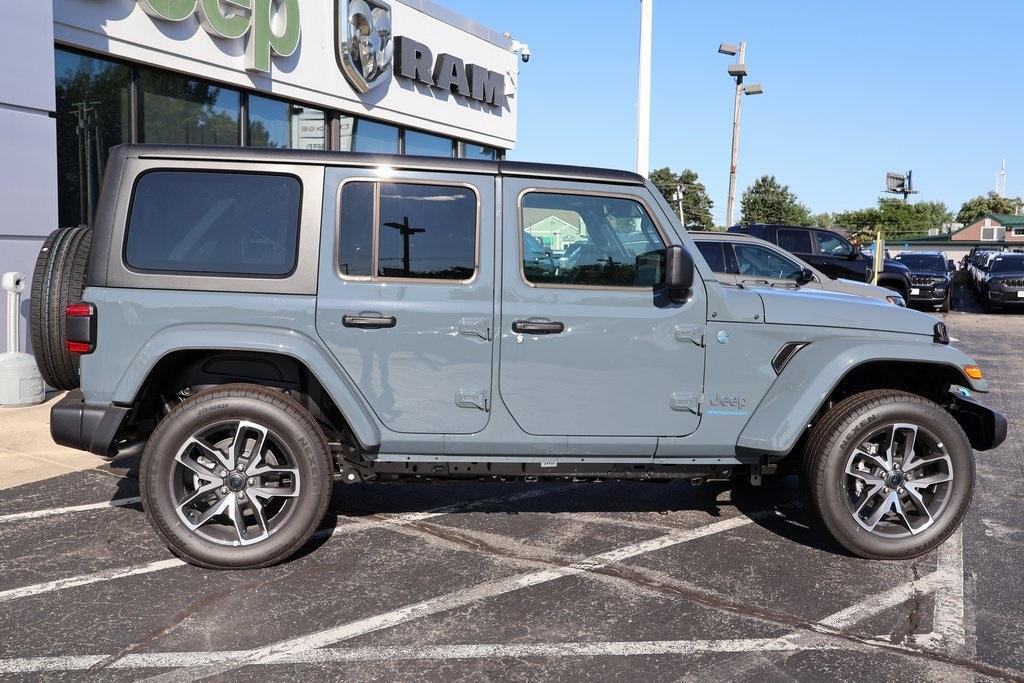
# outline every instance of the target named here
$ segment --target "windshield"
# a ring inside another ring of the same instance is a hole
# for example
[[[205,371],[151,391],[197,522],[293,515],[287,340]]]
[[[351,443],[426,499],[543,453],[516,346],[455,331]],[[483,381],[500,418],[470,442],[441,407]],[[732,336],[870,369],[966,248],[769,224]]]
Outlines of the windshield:
[[[947,264],[941,256],[921,254],[905,254],[897,255],[896,260],[914,271],[924,271],[938,273],[945,273]]]
[[[1017,272],[1024,271],[1024,254],[1011,255],[996,257],[991,264],[990,272],[995,273]]]

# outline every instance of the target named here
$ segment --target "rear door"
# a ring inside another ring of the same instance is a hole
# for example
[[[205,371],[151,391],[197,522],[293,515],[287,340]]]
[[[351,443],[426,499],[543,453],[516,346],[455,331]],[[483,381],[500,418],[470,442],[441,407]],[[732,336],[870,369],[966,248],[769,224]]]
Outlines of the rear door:
[[[579,183],[548,181],[539,186],[534,180],[503,178],[503,254],[499,387],[502,401],[521,428],[531,434],[577,437],[633,437],[686,436],[697,429],[704,378],[703,332],[706,321],[706,293],[701,277],[695,277],[692,298],[684,304],[667,303],[655,292],[663,274],[665,244],[681,242],[666,227],[668,218],[651,202],[644,187],[597,187]],[[538,257],[530,246],[536,239],[557,258]],[[650,438],[648,454],[652,454],[657,440]]]
[[[494,180],[491,176],[394,172],[381,179],[363,169],[328,169],[325,176],[324,217],[317,308],[317,331],[386,427],[396,432],[466,434],[482,430],[487,422],[490,397],[494,292],[493,252]]]

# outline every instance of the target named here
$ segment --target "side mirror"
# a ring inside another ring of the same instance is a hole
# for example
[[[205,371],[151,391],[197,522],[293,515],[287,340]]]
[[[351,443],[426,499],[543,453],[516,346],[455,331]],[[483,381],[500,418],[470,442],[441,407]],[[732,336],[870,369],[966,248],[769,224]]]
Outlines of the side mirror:
[[[861,247],[855,245],[851,245],[851,250],[848,256],[848,260],[854,260],[861,256],[862,252]]]
[[[666,270],[664,284],[673,303],[682,303],[686,301],[690,294],[692,288],[694,276],[694,262],[692,256],[680,245],[671,245],[666,248],[665,265]]]
[[[796,279],[796,283],[801,286],[808,284],[814,280],[814,274],[810,269],[804,268],[797,274]]]

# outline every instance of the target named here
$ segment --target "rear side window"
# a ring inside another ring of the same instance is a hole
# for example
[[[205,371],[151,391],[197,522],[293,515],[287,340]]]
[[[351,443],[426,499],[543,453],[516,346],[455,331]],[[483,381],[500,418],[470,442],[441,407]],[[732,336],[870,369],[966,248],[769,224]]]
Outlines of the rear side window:
[[[340,201],[338,267],[341,274],[348,277],[465,281],[472,278],[476,269],[477,245],[477,195],[471,187],[397,182],[355,181],[343,185]]]
[[[282,277],[289,275],[296,267],[301,191],[300,181],[292,176],[268,174],[187,171],[154,171],[145,174],[137,182],[133,197],[125,244],[125,262],[132,268],[144,271]]]
[[[710,241],[697,241],[696,245],[713,272],[723,274],[727,272],[724,251],[722,242]]]
[[[795,254],[808,254],[812,253],[811,241],[809,232],[805,230],[781,229],[778,232],[778,247]]]

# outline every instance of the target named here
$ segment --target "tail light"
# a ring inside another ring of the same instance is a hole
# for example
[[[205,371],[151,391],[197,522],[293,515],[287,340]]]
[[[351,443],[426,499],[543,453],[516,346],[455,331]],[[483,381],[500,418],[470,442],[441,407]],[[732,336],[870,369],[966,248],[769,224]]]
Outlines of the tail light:
[[[86,354],[93,352],[95,348],[96,330],[96,310],[94,305],[90,303],[74,303],[66,305],[66,348],[69,353]]]

